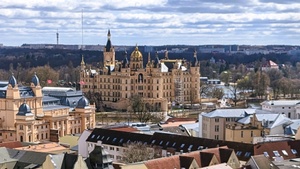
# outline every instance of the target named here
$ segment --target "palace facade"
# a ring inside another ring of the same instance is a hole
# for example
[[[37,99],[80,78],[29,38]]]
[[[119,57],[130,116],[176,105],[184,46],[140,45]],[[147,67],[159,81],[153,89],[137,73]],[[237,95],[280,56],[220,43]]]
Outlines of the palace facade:
[[[95,110],[94,106],[89,104],[89,102],[82,94],[82,92],[76,91],[69,88],[46,88],[45,94],[43,94],[37,75],[34,75],[30,87],[22,86],[18,84],[14,76],[12,75],[9,80],[0,82],[0,142],[14,141],[29,142],[43,142],[57,140],[59,136],[62,136],[70,134],[78,134],[88,128],[95,128]]]
[[[148,57],[148,61],[146,65],[143,64],[144,57],[136,45],[128,60],[126,50],[122,61],[115,60],[115,51],[111,41],[111,34],[109,29],[107,36],[107,43],[103,50],[103,67],[99,67],[94,69],[90,68],[86,68],[84,60],[82,57],[80,79],[82,83],[81,88],[82,92],[97,92],[101,95],[104,106],[120,110],[128,110],[129,106],[129,99],[135,95],[141,95],[145,103],[153,106],[155,111],[161,111],[166,112],[171,103],[186,104],[192,104],[200,102],[200,64],[198,60],[196,50],[194,53],[194,58],[192,62],[188,62],[183,59],[169,59],[167,49],[163,59],[160,59],[157,52],[154,59],[152,59],[149,52]]]

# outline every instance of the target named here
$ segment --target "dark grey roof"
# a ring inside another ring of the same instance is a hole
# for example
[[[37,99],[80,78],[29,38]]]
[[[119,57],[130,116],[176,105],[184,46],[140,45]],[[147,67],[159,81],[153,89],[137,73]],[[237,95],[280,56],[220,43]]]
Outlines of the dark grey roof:
[[[89,106],[89,102],[87,98],[83,96],[82,97],[78,102],[76,108],[85,108],[85,107]]]
[[[52,110],[54,110],[66,108],[70,108],[70,107],[62,105],[46,105],[48,106],[43,106],[43,111]]]
[[[22,116],[26,116],[33,115],[29,106],[29,105],[26,104],[26,103],[22,103],[24,104],[20,105],[19,110],[17,114],[18,115]]]
[[[92,133],[91,133],[87,139],[88,142],[93,142],[102,141],[103,144],[109,144],[119,146],[124,146],[122,145],[128,143],[133,142],[140,142],[145,143],[145,141],[148,145],[148,142],[152,136],[138,133],[125,132],[113,130],[104,129],[100,128],[95,128]]]
[[[61,168],[62,169],[70,169],[74,168],[74,166],[78,158],[78,157],[77,155],[69,154],[65,154]]]
[[[108,39],[105,47],[106,51],[106,52],[110,52],[110,50],[112,46],[112,44],[110,39],[111,33],[110,35],[110,30],[108,30],[108,35],[107,33]]]
[[[59,99],[54,97],[48,96],[43,95],[42,99],[43,103],[52,102],[61,101]]]
[[[35,86],[39,85],[39,79],[36,74],[35,72],[35,74],[32,78],[32,82]]]
[[[34,164],[36,166],[41,166],[44,162],[48,153],[44,153],[31,151],[25,151],[23,155],[20,157],[18,161],[14,167],[14,169],[24,168],[32,164]],[[23,151],[19,150],[17,150],[21,152]]]
[[[9,79],[8,85],[9,83],[12,87],[16,87],[14,86],[18,83],[17,82],[13,74],[12,74],[10,78]]]
[[[18,87],[19,89],[20,97],[23,98],[34,97],[35,96],[34,93],[30,87],[24,86],[20,86]]]
[[[228,146],[228,148],[234,149],[237,153],[239,150],[241,154],[238,156],[239,160],[247,161],[254,152],[254,144],[233,142],[220,140],[208,139],[195,137],[191,137],[179,135],[160,133],[157,132],[152,135],[149,135],[137,133],[124,132],[124,131],[111,130],[100,128],[95,128],[86,141],[91,142],[95,142],[100,141],[104,144],[107,144],[119,146],[123,146],[123,144],[131,142],[140,142],[145,143],[152,146],[158,146],[164,149],[172,149],[178,152],[181,150],[184,152],[193,151],[199,150],[207,148],[214,148],[220,146]],[[250,153],[250,156],[244,156],[246,153]]]

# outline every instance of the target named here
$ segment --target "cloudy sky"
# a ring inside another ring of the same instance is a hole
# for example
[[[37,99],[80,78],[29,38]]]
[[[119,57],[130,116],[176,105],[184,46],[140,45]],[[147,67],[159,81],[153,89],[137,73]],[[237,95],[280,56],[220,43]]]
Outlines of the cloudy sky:
[[[111,29],[113,45],[150,45],[183,44],[195,45],[208,44],[249,44],[253,45],[276,44],[299,45],[300,39],[300,0],[1,0],[0,7],[0,29],[1,35],[0,42],[6,46],[12,45],[19,46],[25,43],[56,43],[56,32],[58,31],[60,36],[59,43],[64,44],[82,44],[82,26],[83,24],[83,44],[105,44],[106,39],[107,29]],[[82,19],[83,12],[83,23],[81,25]]]

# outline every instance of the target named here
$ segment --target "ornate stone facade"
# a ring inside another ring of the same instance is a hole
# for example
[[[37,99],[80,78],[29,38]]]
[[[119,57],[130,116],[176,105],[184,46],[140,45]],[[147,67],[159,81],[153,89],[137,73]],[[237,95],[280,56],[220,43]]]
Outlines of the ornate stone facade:
[[[104,66],[95,69],[89,68],[87,70],[83,59],[82,58],[81,67],[81,72],[80,79],[82,83],[81,88],[83,92],[97,92],[101,95],[104,105],[113,109],[128,110],[129,100],[133,95],[140,95],[146,103],[153,105],[157,111],[161,111],[166,112],[171,103],[188,104],[200,102],[200,64],[197,59],[197,52],[194,53],[194,59],[191,63],[183,59],[169,59],[168,54],[166,50],[164,59],[159,59],[157,52],[155,58],[153,61],[148,53],[148,62],[144,67],[143,62],[144,58],[137,45],[131,54],[129,61],[127,58],[127,53],[125,50],[124,58],[121,62],[115,59],[115,50],[111,43],[111,34],[108,30],[108,39],[103,51],[103,60]]]
[[[88,128],[95,128],[95,110],[94,106],[89,104],[88,100],[83,96],[81,92],[77,92],[60,88],[55,88],[45,95],[42,94],[42,90],[37,75],[34,75],[30,87],[22,86],[18,86],[17,82],[14,76],[12,74],[8,82],[0,82],[0,142],[14,141],[29,142],[38,142],[49,141],[53,131],[59,134],[56,136],[62,136],[70,134],[78,134]],[[63,100],[67,100],[69,104],[69,100],[73,100],[72,105],[68,104],[62,104]],[[60,92],[60,94],[50,94],[54,92]],[[77,93],[76,95],[69,93]],[[54,97],[55,95],[60,97]]]

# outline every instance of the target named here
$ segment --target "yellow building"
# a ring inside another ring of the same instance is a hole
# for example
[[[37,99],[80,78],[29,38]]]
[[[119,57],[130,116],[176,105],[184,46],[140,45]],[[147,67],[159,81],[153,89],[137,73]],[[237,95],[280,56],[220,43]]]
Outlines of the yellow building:
[[[103,59],[104,67],[99,67],[95,69],[88,68],[87,70],[83,59],[82,58],[81,67],[81,72],[80,79],[83,85],[81,87],[82,91],[85,92],[92,91],[101,95],[104,105],[114,109],[127,110],[129,105],[129,98],[135,95],[141,95],[145,102],[153,106],[155,111],[160,111],[167,112],[169,103],[188,104],[200,102],[200,64],[197,59],[197,53],[194,51],[194,59],[191,63],[183,59],[169,59],[167,50],[165,53],[164,59],[159,59],[157,52],[154,61],[148,53],[148,62],[144,67],[143,62],[144,58],[137,45],[131,54],[129,61],[127,57],[126,51],[122,62],[115,59],[115,51],[112,45],[110,31],[108,31],[108,39],[103,51]]]
[[[37,75],[34,75],[30,87],[23,86],[19,86],[14,76],[12,74],[8,82],[0,82],[0,142],[14,141],[29,142],[40,142],[54,140],[60,136],[80,133],[88,128],[94,128],[95,124],[95,109],[93,105],[90,105],[88,100],[83,96],[81,92],[63,91],[58,91],[61,99],[48,95],[46,96],[42,94],[42,90]],[[67,100],[69,104],[72,99],[72,105],[66,104],[61,104],[62,100]],[[66,93],[77,93],[76,95],[68,94]],[[55,90],[62,90],[58,88]]]

